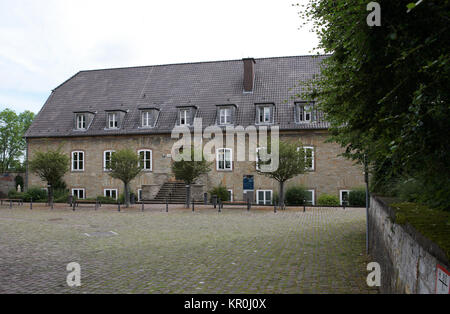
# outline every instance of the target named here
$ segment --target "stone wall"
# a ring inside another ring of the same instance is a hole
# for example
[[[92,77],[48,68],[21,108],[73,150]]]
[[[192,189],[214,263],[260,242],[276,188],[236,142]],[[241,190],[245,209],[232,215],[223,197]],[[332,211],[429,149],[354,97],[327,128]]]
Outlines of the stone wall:
[[[395,219],[395,213],[387,204],[387,200],[380,197],[372,197],[369,213],[369,242],[370,254],[375,262],[379,263],[381,267],[381,283],[380,292],[385,293],[430,294],[435,293],[436,277],[436,272],[437,264],[441,265],[448,270],[450,270],[450,264],[444,253],[436,244],[425,238],[412,227],[409,225],[399,225],[394,223]]]
[[[15,189],[16,189],[15,183],[15,179],[17,176],[21,176],[25,181],[25,174],[23,173],[3,173],[5,174],[0,174],[0,197],[5,197],[7,196],[9,191]],[[22,191],[24,187],[22,185]]]
[[[151,149],[153,153],[153,169],[144,173],[131,182],[131,187],[134,192],[146,185],[162,185],[169,180],[173,179],[171,172],[171,150],[175,141],[168,135],[107,136],[97,137],[28,139],[29,158],[32,158],[37,150],[55,149],[61,146],[62,151],[70,156],[72,151],[84,151],[86,162],[84,172],[70,171],[64,179],[69,189],[76,188],[84,188],[88,198],[92,198],[103,194],[103,189],[118,189],[119,194],[123,192],[123,186],[121,182],[110,177],[107,172],[103,171],[103,152],[107,150],[119,150],[125,148],[130,148],[137,151],[143,149]],[[351,161],[339,156],[344,151],[338,144],[326,143],[327,135],[326,130],[304,130],[280,133],[281,141],[300,141],[306,146],[313,146],[315,150],[315,170],[304,174],[288,181],[287,186],[302,185],[315,191],[315,200],[323,193],[339,196],[339,190],[345,190],[364,185],[362,169]],[[202,191],[196,189],[196,198],[203,199],[202,194],[221,184],[233,192],[234,201],[244,201],[243,179],[244,175],[254,175],[255,190],[267,190],[278,191],[278,183],[256,172],[254,161],[233,162],[233,171],[217,171],[215,162],[209,174],[201,178],[197,184],[202,185]],[[44,183],[37,177],[30,173],[28,179],[28,186],[46,187]],[[233,161],[237,159],[237,147],[235,142],[233,153]]]

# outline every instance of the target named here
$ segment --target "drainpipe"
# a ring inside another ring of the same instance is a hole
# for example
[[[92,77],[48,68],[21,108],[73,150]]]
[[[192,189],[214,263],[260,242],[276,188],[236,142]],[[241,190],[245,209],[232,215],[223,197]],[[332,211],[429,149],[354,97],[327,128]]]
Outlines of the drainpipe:
[[[370,200],[369,195],[369,172],[368,165],[367,156],[365,153],[364,158],[364,173],[366,189],[366,254],[369,255],[369,204]]]
[[[28,138],[26,138],[26,144],[25,161],[25,177],[24,192],[27,192],[28,190],[28,176],[29,170],[28,159],[29,147]]]

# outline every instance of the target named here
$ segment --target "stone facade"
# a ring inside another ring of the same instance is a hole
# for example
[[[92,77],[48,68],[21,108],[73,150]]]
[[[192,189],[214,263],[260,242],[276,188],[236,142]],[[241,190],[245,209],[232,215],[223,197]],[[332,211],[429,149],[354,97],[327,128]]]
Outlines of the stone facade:
[[[28,138],[28,145],[29,159],[33,158],[34,153],[39,150],[55,149],[60,147],[63,152],[70,156],[72,151],[85,151],[85,166],[83,172],[73,171],[68,172],[64,179],[69,189],[78,188],[85,188],[86,198],[93,198],[104,193],[104,189],[117,189],[120,195],[123,191],[123,186],[121,182],[111,178],[103,168],[104,151],[128,148],[138,151],[144,149],[152,150],[152,171],[144,172],[131,183],[132,191],[136,192],[144,186],[148,187],[147,193],[152,197],[166,181],[174,180],[170,168],[172,160],[170,154],[175,140],[171,139],[170,133],[165,135],[136,135],[58,138]],[[327,130],[299,130],[290,132],[283,132],[279,135],[282,141],[301,141],[304,146],[313,146],[315,151],[315,170],[299,176],[289,181],[286,186],[301,185],[315,191],[315,201],[323,193],[339,196],[339,190],[347,190],[364,185],[362,169],[343,157],[337,156],[344,151],[336,144],[325,142],[327,138]],[[256,173],[254,161],[233,162],[233,171],[217,171],[215,163],[210,173],[202,177],[193,189],[194,199],[203,200],[202,194],[215,186],[221,184],[233,192],[233,200],[238,201],[244,200],[243,179],[246,174],[254,176],[254,190],[266,190],[279,191],[277,182]],[[45,183],[33,174],[29,173],[28,178],[28,187],[35,186],[44,187]],[[236,161],[236,146],[233,152],[233,161]]]

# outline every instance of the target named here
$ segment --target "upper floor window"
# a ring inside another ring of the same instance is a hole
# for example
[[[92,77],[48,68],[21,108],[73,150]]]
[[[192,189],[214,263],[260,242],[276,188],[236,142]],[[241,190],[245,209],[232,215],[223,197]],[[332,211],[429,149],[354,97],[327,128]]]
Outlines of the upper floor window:
[[[141,150],[137,153],[139,153],[139,163],[140,167],[144,170],[151,171],[152,169],[152,151],[150,150]]]
[[[274,110],[274,106],[272,105],[262,105],[257,107],[257,123],[260,124],[269,124],[273,123],[274,117],[274,113],[273,115]]]
[[[151,128],[155,126],[158,114],[158,110],[154,109],[150,109],[152,110],[145,110],[141,111],[141,127],[147,128]]]
[[[111,129],[115,129],[118,128],[118,113],[114,112],[107,114],[107,127]]]
[[[190,125],[190,120],[189,118],[190,114],[190,110],[188,109],[181,109],[180,112],[180,116],[179,125],[183,126]]]
[[[314,105],[309,103],[297,103],[296,106],[296,121],[300,123],[310,123],[315,121],[316,119],[316,113],[314,109]]]
[[[312,171],[316,170],[315,169],[315,154],[314,147],[304,147],[305,155],[305,159],[306,169]]]
[[[230,171],[232,170],[232,149],[230,148],[222,148],[217,150],[217,170]]]
[[[84,171],[84,152],[82,151],[76,151],[72,152],[72,171]]]
[[[86,115],[84,114],[77,114],[76,117],[76,129],[81,130],[86,130]]]
[[[110,150],[112,151],[105,151],[104,154],[104,171],[110,171],[111,169],[111,163],[112,157],[115,152],[115,151]]]
[[[232,115],[231,108],[223,108],[219,109],[219,124],[222,125],[230,125],[232,122]]]

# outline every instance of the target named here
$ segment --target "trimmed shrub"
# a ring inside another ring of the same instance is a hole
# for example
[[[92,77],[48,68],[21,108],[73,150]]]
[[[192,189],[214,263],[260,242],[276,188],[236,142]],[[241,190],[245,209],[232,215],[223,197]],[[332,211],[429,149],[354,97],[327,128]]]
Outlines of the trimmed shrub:
[[[223,201],[229,201],[229,194],[227,188],[221,185],[216,187],[215,187],[209,191],[209,192],[211,196],[217,196],[217,198],[222,200]]]
[[[350,206],[365,207],[366,205],[366,193],[365,188],[359,188],[351,191],[350,190],[349,197],[349,204]]]
[[[325,194],[321,194],[318,199],[318,205],[321,206],[338,206],[340,205],[340,201],[338,197],[334,195]]]
[[[287,189],[285,197],[285,201],[286,205],[291,206],[305,205],[304,204],[304,200],[306,199],[307,193],[305,188],[301,186],[295,186]]]
[[[31,197],[33,200],[33,202],[43,201],[47,201],[48,196],[47,195],[47,191],[37,187],[30,187],[25,194],[26,194],[26,201],[29,201]]]

